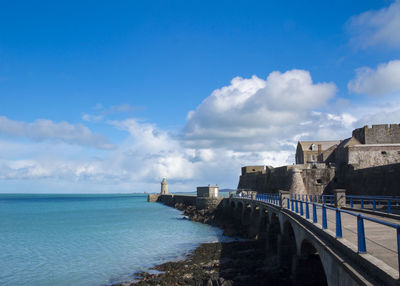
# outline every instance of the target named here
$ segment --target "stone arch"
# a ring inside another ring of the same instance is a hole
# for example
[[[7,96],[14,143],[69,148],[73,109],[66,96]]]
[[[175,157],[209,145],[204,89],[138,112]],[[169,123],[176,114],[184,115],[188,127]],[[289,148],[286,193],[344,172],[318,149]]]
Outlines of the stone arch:
[[[325,267],[317,249],[312,242],[307,239],[303,239],[300,250],[300,255],[297,260],[295,274],[295,281],[303,281],[307,283],[301,285],[328,285]]]
[[[247,202],[244,206],[242,221],[243,226],[244,225],[248,225],[250,224],[252,220],[253,208],[252,204],[248,203]]]
[[[266,208],[262,206],[260,206],[259,211],[259,226],[258,224],[259,230],[258,228],[259,237],[260,239],[264,239],[266,236],[268,228],[269,220],[269,216],[268,212]]]
[[[243,202],[239,201],[236,204],[235,218],[239,220],[241,220],[243,211],[244,210],[244,206]]]
[[[236,211],[237,205],[237,204],[235,200],[232,199],[231,198],[227,204],[227,212],[230,218],[234,218],[235,217],[235,213],[237,210]]]
[[[259,219],[261,216],[261,208],[260,206],[256,204],[257,205],[254,205],[252,214],[253,214],[254,219]]]
[[[290,222],[287,219],[283,224],[282,235],[280,240],[279,249],[279,263],[282,268],[291,273],[293,273],[296,257],[296,238],[294,230]]]

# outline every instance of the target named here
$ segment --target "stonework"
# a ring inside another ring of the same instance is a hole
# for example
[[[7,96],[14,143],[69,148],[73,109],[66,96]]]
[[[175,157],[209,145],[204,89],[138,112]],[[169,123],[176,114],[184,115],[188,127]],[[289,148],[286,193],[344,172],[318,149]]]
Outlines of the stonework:
[[[293,168],[291,171],[291,175],[290,192],[293,193],[301,194],[305,194],[307,193],[304,185],[303,179],[301,175],[301,170],[297,169],[298,168]]]
[[[239,181],[238,189],[252,190],[261,193],[271,193],[280,190],[289,191],[293,193],[304,193],[313,194],[332,193],[335,188],[347,189],[349,194],[357,194],[361,193],[373,195],[399,195],[400,176],[396,175],[400,167],[400,124],[366,126],[354,130],[351,137],[343,140],[329,141],[299,141],[296,150],[296,165],[292,165],[275,168],[267,166],[248,166],[242,167],[242,174]]]
[[[297,145],[296,152],[296,164],[315,163],[325,163],[329,160],[331,155],[340,142],[339,139],[335,141],[299,141]]]
[[[379,125],[372,125],[372,127],[366,126],[353,130],[352,137],[356,138],[361,144],[391,144],[400,143],[400,124],[389,124],[391,125],[384,124]]]
[[[166,180],[166,178],[163,178],[162,182],[161,183],[161,190],[160,194],[163,195],[167,195],[168,193],[168,184]]]
[[[241,174],[239,182],[238,189],[245,190],[251,190],[256,191],[259,193],[274,193],[279,190],[288,191],[292,193],[300,193],[319,194],[331,187],[331,182],[335,174],[335,168],[324,164],[320,164],[305,164],[291,165],[274,168],[269,166],[265,167],[265,173],[255,173]]]

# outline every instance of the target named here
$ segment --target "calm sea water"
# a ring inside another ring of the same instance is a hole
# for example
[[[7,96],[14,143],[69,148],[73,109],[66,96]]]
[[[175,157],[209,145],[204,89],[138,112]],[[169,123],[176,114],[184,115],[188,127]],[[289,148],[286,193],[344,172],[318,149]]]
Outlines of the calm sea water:
[[[216,228],[182,219],[179,211],[157,203],[147,203],[145,195],[8,195],[0,194],[0,285],[69,285],[102,285],[132,279],[132,274],[168,260],[180,259],[200,243],[224,240],[220,230]]]

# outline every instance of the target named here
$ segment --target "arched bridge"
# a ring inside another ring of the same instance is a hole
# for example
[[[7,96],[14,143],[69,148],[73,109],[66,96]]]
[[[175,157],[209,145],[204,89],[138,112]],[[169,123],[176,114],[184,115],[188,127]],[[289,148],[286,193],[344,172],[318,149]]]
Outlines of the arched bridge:
[[[346,196],[343,190],[335,190],[335,194],[331,196],[324,196],[292,195],[283,191],[278,194],[254,194],[240,196],[232,195],[223,202],[225,211],[230,212],[230,216],[247,229],[250,236],[259,236],[265,238],[270,252],[274,252],[278,265],[291,272],[295,281],[307,281],[308,285],[326,284],[331,285],[400,285],[399,278],[399,258],[400,216],[393,214],[399,202],[398,198],[384,197],[356,197]]]

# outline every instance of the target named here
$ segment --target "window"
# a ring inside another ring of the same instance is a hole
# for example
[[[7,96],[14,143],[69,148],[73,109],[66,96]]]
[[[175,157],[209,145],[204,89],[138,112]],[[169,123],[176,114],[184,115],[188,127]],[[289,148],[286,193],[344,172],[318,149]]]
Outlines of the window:
[[[321,179],[317,179],[317,183],[320,184],[322,183],[322,180]]]
[[[316,145],[315,144],[311,144],[310,148],[313,152],[316,148]]]
[[[315,155],[312,155],[312,161],[315,161]]]
[[[382,156],[383,155],[387,155],[387,152],[385,151],[381,151]]]

